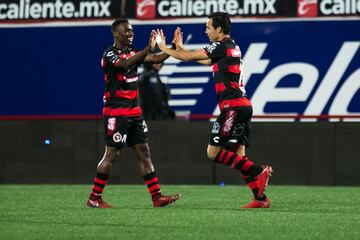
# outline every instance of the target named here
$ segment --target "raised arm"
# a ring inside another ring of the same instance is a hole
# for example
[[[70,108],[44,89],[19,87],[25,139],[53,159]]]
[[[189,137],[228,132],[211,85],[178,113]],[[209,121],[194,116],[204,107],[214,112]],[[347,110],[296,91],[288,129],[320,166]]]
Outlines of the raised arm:
[[[173,57],[183,61],[193,61],[204,60],[208,60],[209,58],[202,48],[194,51],[190,51],[183,48],[182,44],[182,40],[180,44],[180,40],[178,39],[177,38],[178,42],[174,44],[176,44],[178,49],[176,50],[170,48],[166,48],[166,39],[164,35],[162,30],[158,30],[160,31],[157,31],[157,35],[159,35],[161,39],[161,44],[158,44],[160,49],[161,50],[165,53]]]
[[[156,54],[149,54],[145,57],[144,62],[155,63],[160,63],[166,60],[169,56],[169,55],[163,52],[160,52]],[[173,49],[177,49],[177,44],[176,46],[175,41],[176,37],[177,39],[178,33],[179,28],[177,28],[174,32],[174,39],[173,39],[171,48]],[[157,32],[154,31],[154,34],[157,35]],[[156,41],[156,36],[155,39]]]
[[[124,69],[126,70],[137,64],[138,64],[144,61],[145,58],[151,49],[152,48],[155,46],[155,31],[151,32],[148,44],[144,49],[138,52],[132,56],[127,59],[121,58],[119,58],[115,64],[115,67]]]

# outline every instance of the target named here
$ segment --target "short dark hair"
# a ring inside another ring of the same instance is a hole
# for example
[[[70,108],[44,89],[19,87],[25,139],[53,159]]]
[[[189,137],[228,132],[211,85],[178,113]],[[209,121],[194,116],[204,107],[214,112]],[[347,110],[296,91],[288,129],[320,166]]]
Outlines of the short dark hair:
[[[116,19],[112,24],[112,32],[115,32],[118,26],[123,23],[128,23],[128,20],[126,19]]]
[[[221,27],[222,29],[224,34],[229,34],[230,32],[231,22],[230,18],[228,14],[224,12],[216,12],[211,14],[207,17],[210,19],[212,19],[212,24],[215,29],[218,27]]]

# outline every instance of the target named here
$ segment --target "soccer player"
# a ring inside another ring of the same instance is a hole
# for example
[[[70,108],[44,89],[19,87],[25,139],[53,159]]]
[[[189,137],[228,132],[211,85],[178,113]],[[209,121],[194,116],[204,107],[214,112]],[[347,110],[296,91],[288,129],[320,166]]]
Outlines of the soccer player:
[[[108,208],[112,207],[102,199],[102,194],[109,177],[110,172],[113,165],[122,148],[126,145],[133,148],[137,156],[140,172],[143,177],[151,196],[154,207],[163,207],[174,202],[179,199],[180,194],[166,196],[162,194],[156,173],[150,157],[150,152],[148,144],[148,131],[147,126],[143,118],[141,109],[137,103],[138,92],[137,71],[137,67],[140,63],[147,62],[151,62],[155,63],[164,61],[169,55],[163,53],[158,55],[149,54],[150,50],[155,46],[155,32],[152,30],[148,44],[144,49],[138,52],[132,47],[132,43],[134,35],[132,27],[126,19],[117,19],[112,24],[112,34],[114,38],[114,44],[105,51],[101,60],[101,67],[104,73],[105,89],[103,98],[104,104],[103,112],[105,135],[105,152],[103,157],[97,167],[97,172],[92,191],[87,201],[88,207],[101,208]]]
[[[253,193],[254,199],[248,204],[241,208],[270,208],[270,199],[264,194],[272,169],[270,166],[261,166],[253,163],[245,153],[245,148],[249,143],[249,125],[252,115],[252,106],[250,101],[246,96],[243,80],[242,61],[240,48],[230,36],[230,30],[231,22],[228,14],[221,12],[217,12],[209,15],[206,25],[206,33],[211,43],[202,49],[190,51],[184,49],[182,41],[182,33],[179,27],[175,32],[176,36],[173,41],[176,45],[177,50],[166,48],[165,41],[165,37],[162,30],[157,30],[157,34],[161,37],[160,49],[171,56],[184,61],[197,61],[202,64],[207,65],[212,65],[212,67],[219,107],[221,112],[216,121],[214,122],[211,136],[207,151],[208,158],[218,163],[230,166],[232,169],[239,170],[243,178]]]

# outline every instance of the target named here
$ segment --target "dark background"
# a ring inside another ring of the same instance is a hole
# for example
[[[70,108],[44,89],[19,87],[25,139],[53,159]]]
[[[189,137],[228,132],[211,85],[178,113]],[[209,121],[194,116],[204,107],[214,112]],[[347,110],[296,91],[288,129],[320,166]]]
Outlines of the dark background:
[[[251,146],[248,152],[249,158],[256,162],[271,164],[275,171],[271,180],[271,184],[302,185],[360,185],[360,166],[359,162],[360,150],[360,127],[358,123],[331,122],[313,123],[280,123],[256,122],[252,124],[251,141]],[[0,121],[0,183],[91,183],[96,173],[96,167],[104,152],[102,121],[97,119],[87,121]],[[218,184],[222,181],[226,184],[238,184],[243,183],[238,172],[223,166],[213,164],[206,156],[206,149],[212,124],[208,122],[196,122],[174,121],[172,122],[149,122],[151,155],[161,182],[167,184]],[[127,148],[122,151],[112,170],[110,183],[142,184],[143,180],[138,171],[135,155],[132,149]],[[44,145],[44,139],[51,139],[51,145]]]

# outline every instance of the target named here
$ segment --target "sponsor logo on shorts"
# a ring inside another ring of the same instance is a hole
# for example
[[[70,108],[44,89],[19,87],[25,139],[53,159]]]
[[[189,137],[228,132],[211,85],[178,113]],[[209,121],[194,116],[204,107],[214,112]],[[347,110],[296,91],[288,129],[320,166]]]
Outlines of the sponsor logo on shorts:
[[[144,132],[144,133],[148,132],[148,128],[146,123],[144,119],[142,124]]]
[[[125,133],[123,136],[118,132],[116,132],[113,136],[113,141],[117,143],[121,142],[125,143],[126,141],[127,136]]]
[[[215,134],[219,133],[220,129],[220,124],[217,122],[216,122],[213,124],[212,133]]]
[[[116,118],[110,118],[109,117],[107,126],[108,130],[113,131],[115,130],[116,126]]]
[[[233,136],[241,136],[243,133],[245,126],[245,124],[241,123],[237,123],[234,127],[233,132]]]

